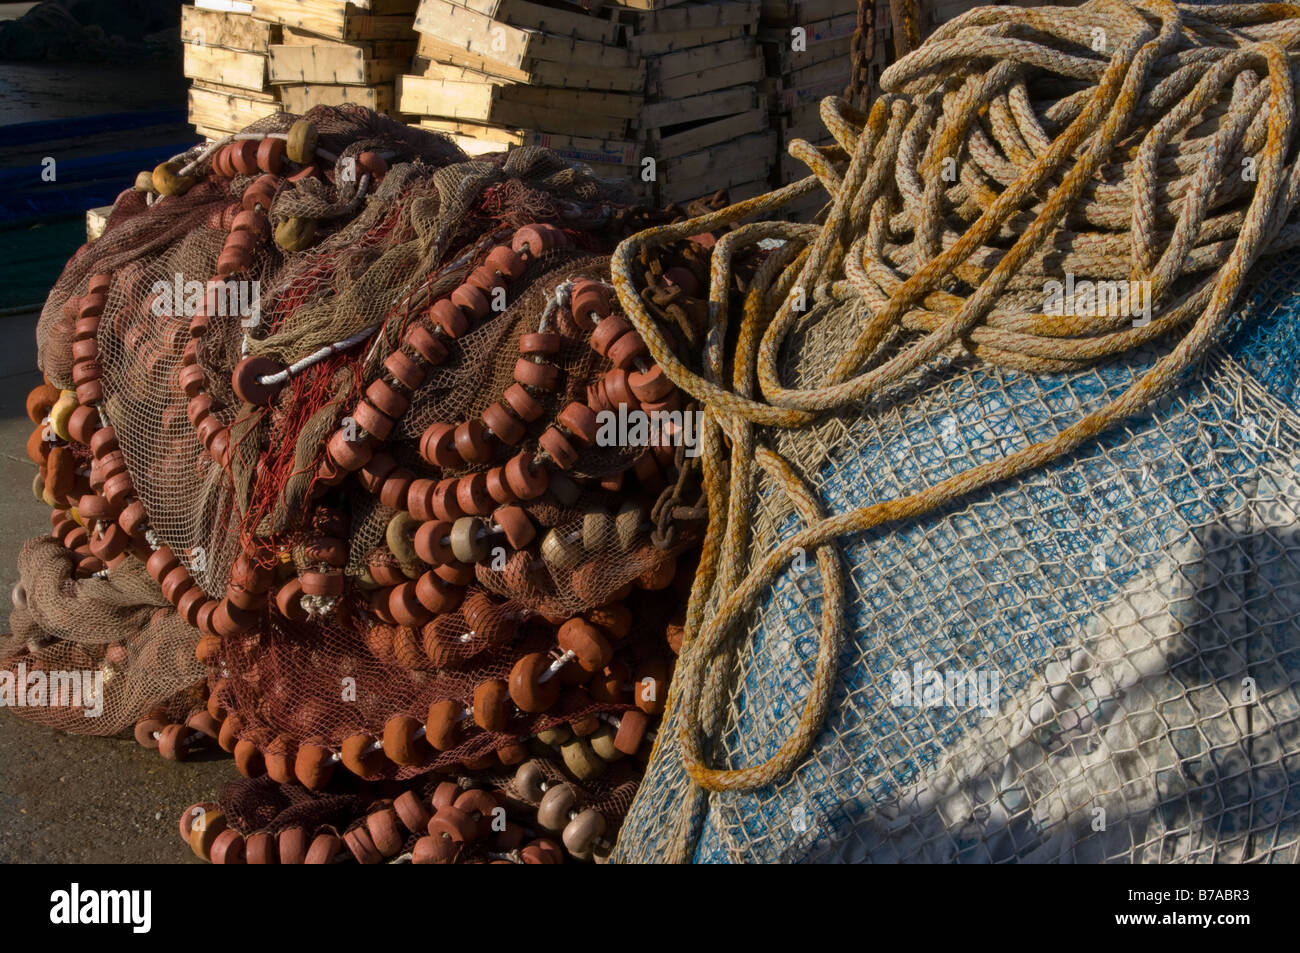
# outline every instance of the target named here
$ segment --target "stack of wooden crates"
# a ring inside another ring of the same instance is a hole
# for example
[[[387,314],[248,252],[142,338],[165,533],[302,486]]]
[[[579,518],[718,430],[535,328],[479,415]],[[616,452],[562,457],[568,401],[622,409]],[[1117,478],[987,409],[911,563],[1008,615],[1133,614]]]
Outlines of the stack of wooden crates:
[[[215,139],[237,131],[257,120],[281,109],[278,93],[269,83],[268,64],[271,46],[281,41],[280,26],[257,20],[251,14],[251,4],[220,0],[197,0],[195,5],[182,7],[183,74],[192,80],[188,101],[190,121],[201,136]]]
[[[786,148],[792,139],[803,139],[817,146],[834,142],[820,118],[819,106],[824,98],[843,94],[852,76],[851,45],[858,18],[858,0],[763,0],[759,34],[765,60],[764,94],[771,107],[771,124],[777,135],[779,153],[771,182],[774,188],[809,176],[808,167],[790,156]],[[874,41],[869,71],[871,87],[877,90],[880,73],[897,58],[890,2],[876,0]],[[979,5],[1003,3],[1007,0],[918,0],[919,29],[922,40],[943,23]],[[782,217],[808,222],[830,199],[822,189],[785,205]],[[1041,0],[1014,0],[1030,6]]]
[[[300,114],[319,104],[356,103],[386,114],[395,114],[395,79],[411,65],[416,46],[413,19],[418,0],[251,0],[198,0],[182,9],[185,75],[193,80],[190,92],[190,120],[200,134],[212,139],[237,131],[265,115],[283,110]]]
[[[777,187],[810,175],[807,166],[787,154],[789,141],[801,138],[819,146],[832,141],[819,115],[819,104],[826,96],[842,94],[851,79],[850,43],[857,24],[857,0],[763,0],[759,34],[765,60],[764,93],[771,107],[771,123],[778,136],[778,152],[772,184]],[[820,190],[785,206],[785,216],[806,221],[829,197]],[[888,3],[878,3],[878,16],[888,22]]]
[[[469,153],[480,153],[522,144],[542,145],[591,166],[597,174],[626,179],[648,202],[681,202],[728,187],[736,196],[764,191],[775,155],[766,104],[761,98],[762,63],[757,45],[758,0],[687,0],[594,0],[585,7],[553,0],[549,6],[527,0],[421,0],[414,22],[420,41],[411,71],[398,79],[398,109],[420,118],[420,125],[452,135]]]
[[[417,47],[412,21],[418,0],[252,0],[254,17],[281,26],[284,39],[270,48],[269,78],[287,112],[301,114],[318,105],[359,104],[380,113],[396,115],[395,79],[408,68]]]
[[[620,179],[649,204],[684,203],[725,189],[734,202],[806,176],[808,168],[788,155],[787,144],[797,137],[819,145],[831,142],[818,113],[823,98],[843,92],[851,76],[850,49],[859,14],[855,0],[294,0],[198,0],[184,11],[185,73],[195,81],[190,93],[191,120],[201,134],[215,139],[279,109],[301,114],[317,104],[357,103],[449,135],[471,155],[527,144],[542,145],[607,177]],[[889,1],[877,0],[871,80],[895,57]],[[978,4],[973,0],[920,0],[921,34]],[[821,191],[787,206],[785,216],[807,221],[828,199]]]
[[[626,14],[633,30],[629,46],[646,60],[648,74],[645,103],[639,116],[638,133],[645,156],[653,157],[658,167],[659,189],[654,197],[660,204],[685,202],[725,189],[734,202],[766,192],[775,156],[776,135],[770,126],[767,103],[762,91],[763,59],[758,44],[759,0],[700,2],[680,3]]]

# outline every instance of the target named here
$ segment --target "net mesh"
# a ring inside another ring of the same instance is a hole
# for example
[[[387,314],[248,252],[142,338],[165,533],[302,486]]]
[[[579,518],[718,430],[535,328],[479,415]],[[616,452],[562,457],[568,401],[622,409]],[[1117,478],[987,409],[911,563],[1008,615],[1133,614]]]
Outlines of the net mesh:
[[[663,447],[592,446],[541,497],[520,503],[537,533],[531,545],[476,565],[458,606],[416,626],[386,623],[368,602],[383,579],[417,579],[430,569],[392,552],[392,523],[401,514],[352,480],[322,486],[325,446],[414,326],[520,227],[540,222],[558,229],[564,242],[528,257],[501,310],[456,339],[445,362],[432,367],[382,448],[417,478],[454,479],[501,467],[572,402],[588,400],[588,387],[612,369],[568,312],[566,291],[581,279],[608,280],[608,252],[619,238],[657,213],[631,207],[622,192],[543,149],[527,148],[471,162],[449,141],[355,107],[320,108],[307,115],[334,167],[312,177],[276,180],[269,225],[311,218],[319,230],[311,248],[290,255],[269,239],[259,244],[225,314],[211,310],[194,356],[205,373],[212,413],[229,433],[229,456],[219,461],[197,440],[183,383],[193,315],[158,299],[180,300],[215,275],[233,223],[259,176],[222,176],[202,157],[194,186],[158,201],[142,190],[122,193],[102,237],[76,253],[51,293],[38,326],[39,361],[49,383],[73,388],[76,318],[93,274],[112,276],[96,339],[103,421],[112,425],[152,535],[147,546],[97,572],[53,537],[29,542],[19,561],[24,597],[3,647],[4,668],[12,673],[64,667],[105,671],[104,707],[98,718],[65,706],[26,712],[61,729],[112,735],[148,718],[181,725],[204,710],[239,719],[228,746],[247,741],[265,754],[311,743],[332,752],[358,733],[380,740],[394,715],[424,721],[432,703],[451,700],[471,711],[476,686],[510,676],[515,663],[532,651],[557,656],[556,625],[617,600],[632,620],[611,653],[622,671],[671,655],[665,636],[686,598],[684,585],[663,587],[696,539],[689,530],[656,541],[649,515],[666,488],[681,493],[682,459]],[[630,696],[596,701],[582,687],[593,675],[570,663],[557,677],[565,686],[557,705],[533,715],[515,709],[504,731],[465,731],[462,741],[410,765],[379,759],[363,780],[344,775],[325,793],[256,777],[233,783],[220,797],[235,829],[244,833],[302,823],[342,830],[397,781],[428,793],[431,773],[508,793],[513,770],[496,757],[544,731],[602,711],[614,715],[631,710]],[[222,600],[240,555],[249,553],[281,583],[314,566],[303,545],[337,530],[346,528],[346,590],[324,617],[297,622],[259,604],[260,620],[196,662],[201,632],[181,619],[140,562],[160,543],[170,547],[209,600]],[[561,334],[558,388],[534,395],[543,408],[519,448],[496,444],[490,462],[435,468],[420,457],[420,440],[431,424],[476,419],[513,383],[521,335],[544,330]],[[534,741],[531,753],[550,779],[571,781],[580,806],[598,808],[612,826],[624,812],[641,769],[635,758],[613,763],[601,776],[577,781],[556,748]],[[249,356],[288,365],[344,339],[354,343],[296,372],[268,407],[244,403],[232,387],[232,368]],[[371,189],[337,171],[378,153],[393,163]],[[298,116],[276,115],[245,129],[245,136],[291,133]],[[539,545],[552,531],[582,542],[539,557]],[[616,526],[615,513],[639,500],[641,518]],[[70,516],[76,493],[56,501],[55,522]],[[84,491],[89,452],[79,446]],[[654,450],[654,466],[632,469]]]
[[[807,156],[839,202],[821,232],[770,229],[764,258],[803,250],[826,268],[791,272],[755,304],[759,330],[740,331],[734,389],[757,377],[767,403],[744,407],[735,391],[715,394],[710,404],[734,439],[729,462],[733,474],[746,463],[742,441],[769,448],[809,490],[841,574],[789,554],[789,542],[815,521],[791,503],[793,481],[764,465],[746,477],[753,500],[731,592],[700,591],[664,729],[619,841],[615,860],[696,862],[1295,862],[1300,843],[1300,512],[1294,238],[1275,226],[1294,219],[1295,193],[1256,191],[1250,211],[1271,210],[1271,227],[1224,233],[1233,242],[1261,239],[1258,265],[1227,277],[1221,325],[1169,387],[1153,388],[1108,427],[1045,463],[1012,469],[1059,435],[1111,407],[1187,341],[1155,334],[1110,350],[1078,348],[1090,328],[1044,315],[1045,278],[1148,275],[1142,243],[1166,253],[1142,220],[1186,211],[1198,188],[1217,214],[1245,207],[1254,179],[1234,173],[1264,137],[1249,134],[1223,174],[1183,148],[1183,137],[1210,136],[1251,88],[1290,103],[1285,67],[1267,80],[1246,69],[1174,120],[1176,94],[1160,99],[1193,65],[1259,49],[1264,34],[1293,61],[1291,14],[1273,7],[1088,3],[1079,12],[982,8],[896,66],[870,119],[823,107],[842,150]],[[924,282],[926,269],[989,221],[981,216],[1011,189],[1047,167],[1055,118],[1103,98],[1097,82],[1063,78],[1109,30],[1102,60],[1132,68],[1133,96],[1116,95],[1108,116],[1142,104],[1122,129],[1113,172],[1099,172],[1050,216],[1041,204],[1063,195],[1066,168],[1057,165],[1022,214],[967,247],[967,257]],[[770,770],[806,725],[822,653],[830,642],[819,623],[844,578],[826,714],[790,770]],[[1142,45],[1118,26],[1125,16],[1151,32],[1174,19],[1177,52],[1149,75],[1114,51]],[[1147,153],[1164,189],[1152,213],[1121,160],[1143,152],[1157,123],[1171,134]],[[807,421],[779,416],[790,408],[808,409],[818,386],[879,379]],[[958,339],[914,366],[893,361],[930,333],[959,326]],[[1039,349],[996,336],[999,318],[1023,332],[1038,319],[1055,339]],[[1289,124],[1271,144],[1267,160],[1294,177],[1296,141]],[[964,96],[991,75],[1017,88],[1012,105]],[[1048,225],[1033,256],[991,278],[1033,226]],[[963,182],[997,183],[977,199],[939,173],[940,158],[956,154]],[[1276,117],[1277,99],[1261,110],[1236,110],[1238,129]],[[877,165],[863,146],[907,126]],[[843,349],[876,320],[879,348]],[[690,374],[722,376],[723,356],[690,364]],[[1208,255],[1189,249],[1180,280],[1205,267]],[[742,336],[763,336],[756,373]],[[1129,327],[1130,313],[1079,312]],[[788,303],[810,273],[806,310]],[[716,624],[728,611],[748,609],[729,632]],[[962,485],[944,482],[974,472],[1004,474]],[[987,45],[1013,37],[1018,49],[990,56]]]
[[[1295,861],[1300,828],[1294,757],[1300,714],[1300,659],[1297,655],[1300,491],[1296,404],[1277,399],[1229,354],[1218,352],[1154,412],[1054,466],[899,529],[869,533],[849,544],[848,639],[840,658],[832,711],[805,762],[787,781],[752,793],[710,793],[692,857],[700,862],[871,861]],[[797,441],[801,470],[831,514],[886,498],[1041,438],[1117,393],[1150,363],[1149,353],[1079,374],[1038,377],[950,363],[916,376],[905,397],[881,414],[831,421]],[[816,573],[789,571],[773,587],[735,663],[718,760],[745,763],[770,756],[809,685],[822,595]],[[661,747],[620,847],[631,860],[652,859],[671,839],[661,814],[687,783],[671,749]],[[779,540],[799,527],[792,513],[776,509],[770,488],[760,495],[754,523]],[[1267,266],[1275,283],[1300,261]],[[970,698],[952,694],[956,675]],[[768,551],[756,546],[750,568]]]

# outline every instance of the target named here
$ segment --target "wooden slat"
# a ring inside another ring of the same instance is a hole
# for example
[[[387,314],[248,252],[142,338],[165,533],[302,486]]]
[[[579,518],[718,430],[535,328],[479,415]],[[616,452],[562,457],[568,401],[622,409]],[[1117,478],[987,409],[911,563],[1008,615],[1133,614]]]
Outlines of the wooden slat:
[[[521,130],[468,122],[437,117],[420,117],[417,121],[419,127],[455,136],[474,138],[500,143],[509,146],[523,145],[527,133]]]
[[[820,113],[820,100],[816,101],[800,104],[779,115],[782,120],[792,125],[798,125],[808,122],[821,122]]]
[[[426,128],[441,133],[451,140],[469,156],[475,157],[490,153],[506,151],[510,148],[511,144],[484,138],[479,138],[458,133],[440,130],[424,125],[425,121],[421,120],[420,124],[422,128]]]
[[[532,60],[543,60],[568,64],[581,63],[590,68],[635,69],[640,61],[628,49],[501,24],[466,7],[444,0],[421,0],[415,19],[415,29],[449,45],[519,70]]]
[[[185,45],[208,46],[265,54],[272,43],[280,42],[281,26],[254,19],[249,16],[222,13],[184,5],[181,9],[181,39]]]
[[[512,67],[451,46],[427,34],[421,34],[416,58],[411,73],[435,78],[472,80],[472,73],[536,85],[643,93],[646,81],[646,68],[643,60],[636,68],[616,69],[588,67],[581,62],[559,63],[544,61],[528,61],[521,67]]]
[[[389,15],[373,13],[350,3],[336,3],[325,0],[254,0],[254,16],[302,31],[337,40],[407,40],[411,34],[411,18],[409,13]],[[408,6],[410,0],[399,0]]]
[[[256,91],[223,85],[204,80],[195,82],[193,86],[226,96],[230,96],[265,103],[275,103],[280,100],[275,89],[270,87],[260,91]]]
[[[336,106],[351,103],[367,107],[377,112],[390,113],[394,111],[395,99],[393,84],[364,87],[324,84],[288,85],[279,87],[285,111],[301,114],[318,105]]]
[[[627,121],[637,118],[644,101],[644,97],[621,93],[541,86],[511,82],[491,77],[487,81],[475,80],[458,82],[443,80],[432,80],[448,87],[448,96],[471,95],[470,89],[491,88],[491,97],[494,101],[535,108],[585,113]]]
[[[696,29],[708,29],[732,24],[751,25],[758,23],[760,4],[755,0],[731,0],[731,2],[703,3],[668,8],[660,11],[640,14],[637,19],[637,33],[673,32]]]
[[[754,38],[745,37],[711,44],[668,54],[659,58],[656,71],[661,82],[703,70],[722,67],[728,64],[746,61],[754,58],[757,47]]]
[[[679,99],[743,83],[756,83],[762,79],[764,70],[762,57],[755,55],[752,59],[716,66],[698,72],[652,82],[650,90],[660,100]]]
[[[802,139],[817,144],[829,142],[832,138],[819,118],[813,117],[797,124],[788,123],[782,120],[776,125],[783,151],[793,139]]]
[[[804,30],[804,38],[808,47],[838,39],[851,37],[856,28],[857,16],[854,12],[830,18],[811,22],[802,22],[795,24]],[[785,27],[761,27],[758,33],[760,39],[790,46],[792,38],[790,30]]]
[[[647,104],[641,108],[638,125],[641,129],[656,129],[680,123],[684,117],[701,120],[739,113],[761,105],[757,87],[750,85],[742,85],[670,101]]]
[[[409,38],[401,40],[334,40],[286,27],[282,27],[282,41],[277,45],[290,46],[325,46],[336,49],[359,50],[366,59],[389,59],[410,58],[415,55],[417,48],[416,35],[412,32]]]
[[[706,29],[641,34],[632,38],[628,46],[640,56],[662,56],[669,53],[720,43],[746,35],[746,28],[743,24]]]
[[[766,48],[769,53],[769,63],[775,63],[774,68],[769,71],[775,74],[785,74],[834,60],[847,61],[851,51],[851,36],[811,45],[806,50],[794,51],[787,46],[780,47],[772,57],[772,45],[767,44]]]
[[[511,87],[496,84],[462,83],[418,77],[404,76],[398,79],[399,104],[402,112],[414,115],[433,116],[507,126],[516,126],[572,135],[600,138],[619,138],[627,131],[627,119],[605,116],[578,107],[580,98],[615,95],[532,87],[516,88],[515,93],[522,98],[506,98]]]
[[[233,50],[207,45],[188,44],[184,47],[183,64],[183,74],[192,79],[259,91],[267,86],[267,55]]]
[[[622,9],[640,11],[659,11],[687,1],[685,0],[606,0],[609,6]]]
[[[301,84],[325,83],[334,84],[371,85],[393,81],[409,66],[406,58],[379,60],[367,58],[361,49],[340,44],[327,46],[296,46],[274,45],[270,49],[269,80],[272,84],[294,83]]]
[[[770,166],[770,160],[757,160],[726,169],[717,169],[695,178],[665,181],[659,185],[659,200],[663,203],[675,202],[684,204],[694,199],[710,195],[720,189],[738,190],[743,197],[751,197],[768,191],[767,177]],[[740,200],[733,195],[733,201]]]
[[[236,132],[259,119],[281,110],[279,103],[256,100],[198,86],[192,86],[189,91],[189,119],[196,127],[225,134]]]
[[[525,135],[523,144],[539,146],[550,149],[563,157],[583,162],[636,167],[639,161],[639,150],[636,143],[626,140],[599,140],[583,137],[556,135],[534,131]]]
[[[741,137],[733,141],[711,148],[678,157],[664,163],[662,178],[669,180],[674,178],[690,180],[697,179],[717,170],[757,162],[770,167],[775,160],[777,136],[770,130],[765,132]]]
[[[777,107],[787,110],[799,105],[817,102],[829,95],[838,95],[847,83],[851,74],[851,65],[846,61],[832,61],[811,70],[801,71],[802,77],[800,81],[789,88],[781,89],[777,94]]]
[[[766,109],[754,109],[737,115],[706,123],[695,128],[660,137],[651,134],[647,151],[660,161],[717,145],[751,133],[760,132],[768,127],[768,117]]]
[[[606,44],[618,44],[624,27],[610,19],[604,19],[577,10],[563,9],[523,0],[452,0],[458,4],[501,23],[521,28],[538,30],[546,33]]]
[[[223,13],[252,14],[252,0],[193,0],[196,8]]]
[[[639,148],[637,143],[627,140],[602,140],[529,130],[498,127],[439,118],[423,118],[418,121],[421,127],[456,135],[468,136],[511,145],[536,145],[553,150],[563,157],[583,162],[636,167],[639,160]]]
[[[810,23],[849,13],[856,14],[857,0],[762,0],[762,17],[764,22],[794,25]],[[887,19],[888,3],[877,2],[877,20],[882,23],[881,12],[884,7],[884,18]]]

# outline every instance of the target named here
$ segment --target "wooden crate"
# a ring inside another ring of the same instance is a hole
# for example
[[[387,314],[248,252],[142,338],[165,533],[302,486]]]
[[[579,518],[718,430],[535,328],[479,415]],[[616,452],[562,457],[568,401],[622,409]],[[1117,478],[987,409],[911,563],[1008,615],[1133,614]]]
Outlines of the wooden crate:
[[[215,138],[236,132],[266,116],[281,111],[281,105],[272,95],[216,86],[196,86],[191,87],[188,94],[189,119],[199,133],[209,138]]]
[[[371,0],[367,2],[335,2],[331,0],[253,0],[253,14],[256,18],[329,39],[342,40],[401,40],[409,38],[412,26],[410,14],[414,12],[417,0]]]
[[[226,3],[227,10],[209,9],[223,4],[218,0],[202,0],[204,6],[184,6],[181,12],[181,35],[183,43],[183,74],[193,81],[189,96],[189,120],[200,134],[212,138],[228,135],[269,114],[279,111],[278,98],[268,81],[269,48],[283,38],[281,25],[257,20],[247,13],[236,12],[234,4]]]
[[[453,136],[479,140],[503,148],[524,145],[534,145],[550,149],[563,157],[593,165],[629,167],[637,166],[640,151],[637,143],[630,140],[602,140],[585,137],[547,133],[536,130],[500,127],[435,118],[423,118],[418,121],[420,126]]]
[[[395,99],[394,84],[383,84],[371,86],[339,85],[331,84],[291,84],[278,87],[285,111],[301,115],[317,105],[337,106],[351,103],[366,107],[380,113],[389,114],[395,112]]]
[[[712,28],[653,33],[643,33],[633,36],[629,42],[629,48],[639,55],[661,57],[671,53],[699,50],[718,44],[744,38],[750,30],[746,25],[731,25]]]
[[[735,115],[698,124],[680,131],[653,132],[649,135],[646,147],[647,153],[660,161],[726,143],[743,136],[764,131],[769,125],[766,108],[755,108]]]
[[[267,55],[263,54],[190,43],[184,47],[183,60],[183,75],[204,84],[217,84],[261,92],[267,87]]]
[[[757,24],[760,7],[758,0],[724,0],[724,2],[671,6],[638,14],[636,18],[636,29],[639,34],[660,33],[670,33],[691,30],[704,30],[736,24],[750,26]]]
[[[768,191],[768,182],[771,165],[769,158],[760,157],[741,165],[716,170],[696,178],[669,177],[659,184],[657,199],[661,204],[676,203],[683,204],[699,197],[710,195],[720,190],[726,190],[733,201],[737,201],[736,192],[743,192],[747,197]]]
[[[382,45],[398,50],[404,46],[409,47],[406,56],[379,57],[368,55],[370,48],[380,44],[368,44],[363,42],[355,44],[272,45],[270,49],[269,80],[272,84],[308,84],[375,85],[394,82],[396,78],[409,68],[410,58],[414,51],[414,44],[388,43]]]
[[[624,137],[630,120],[635,117],[641,105],[640,98],[622,94],[538,87],[500,81],[486,82],[463,82],[402,75],[397,83],[401,112],[413,115],[422,115],[469,121],[487,125],[516,126],[550,132],[601,139]]]
[[[671,101],[690,97],[740,84],[759,83],[764,75],[763,57],[755,52],[748,58],[736,62],[713,66],[707,66],[692,73],[687,73],[668,78],[656,78],[648,84],[647,93],[659,101]]]
[[[192,6],[184,6],[181,10],[181,40],[187,46],[211,46],[266,55],[270,45],[281,41],[281,29],[279,25],[257,20],[249,16],[238,16]]]
[[[754,58],[757,51],[756,41],[751,37],[739,37],[734,39],[708,44],[704,46],[672,52],[658,57],[656,75],[659,81],[697,74],[705,70],[719,68],[729,64],[745,62]]]
[[[446,45],[506,67],[522,70],[532,63],[546,61],[568,64],[580,64],[584,67],[636,72],[639,65],[638,58],[627,48],[500,23],[477,11],[448,0],[421,0],[415,19],[415,29]]]
[[[770,179],[775,160],[775,135],[770,130],[770,105],[759,88],[765,67],[757,36],[761,0],[615,0],[596,10],[554,0],[421,0],[413,22],[420,41],[411,68],[397,80],[397,107],[402,113],[420,116],[420,126],[446,134],[475,155],[527,143],[543,145],[603,176],[623,179],[650,201],[685,200],[733,186],[756,188]],[[657,178],[642,182],[643,159],[655,159]]]
[[[668,161],[664,164],[666,171],[664,178],[699,179],[729,169],[757,162],[770,167],[777,136],[773,130],[763,132],[741,137],[723,145],[687,154]]]
[[[810,21],[799,20],[795,26],[803,31],[802,39],[809,49],[828,42],[851,38],[856,29],[857,19],[856,8],[850,12],[829,16],[822,19]],[[792,27],[782,26],[761,26],[757,34],[761,40],[777,44],[793,51],[793,37],[791,31]]]
[[[452,79],[473,74],[535,85],[595,90],[619,91],[639,94],[644,92],[646,84],[646,69],[643,61],[635,67],[610,69],[590,68],[579,62],[566,63],[543,60],[529,60],[516,68],[444,42],[428,34],[421,33],[411,73],[435,78]]]
[[[579,11],[546,6],[526,0],[459,0],[459,4],[480,15],[501,24],[552,35],[617,46],[625,28],[615,20],[602,18]]]
[[[88,243],[93,242],[101,237],[106,227],[114,206],[113,205],[95,207],[87,210],[85,214],[85,221],[86,239]]]
[[[637,121],[638,128],[646,130],[661,129],[681,122],[683,116],[689,116],[697,120],[702,120],[728,116],[766,106],[757,85],[740,85],[673,100],[648,103],[642,106]]]

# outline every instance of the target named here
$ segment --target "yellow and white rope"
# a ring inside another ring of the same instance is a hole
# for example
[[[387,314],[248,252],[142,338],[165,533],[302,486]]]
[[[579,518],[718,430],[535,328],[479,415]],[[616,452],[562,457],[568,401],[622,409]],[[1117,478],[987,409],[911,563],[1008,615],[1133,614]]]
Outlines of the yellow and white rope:
[[[618,246],[611,269],[623,308],[666,373],[705,407],[704,473],[710,508],[708,530],[671,697],[685,769],[696,785],[707,790],[748,790],[786,777],[807,753],[827,711],[842,632],[843,583],[837,539],[893,521],[909,520],[974,491],[1046,464],[1150,405],[1192,365],[1221,331],[1248,269],[1262,253],[1300,242],[1300,225],[1291,220],[1300,195],[1292,70],[1300,55],[1300,7],[1284,4],[1189,7],[1162,0],[1093,0],[1078,8],[985,7],[956,18],[881,76],[884,92],[865,117],[832,98],[821,109],[837,147],[792,143],[790,153],[810,159],[813,177],[689,222],[645,230]],[[1169,351],[1108,406],[1082,417],[1055,436],[907,495],[846,513],[824,515],[813,493],[768,444],[776,430],[805,428],[823,412],[858,406],[956,345],[991,364],[1033,372],[1070,371],[1157,340],[1172,340]],[[825,594],[816,667],[801,717],[770,759],[748,766],[715,765],[707,748],[730,697],[721,672],[738,626],[798,551],[815,552]],[[769,222],[740,226],[717,243],[712,259],[710,346],[696,369],[671,352],[632,285],[632,265],[641,253],[775,209],[823,185],[834,199],[824,226]],[[1126,314],[1056,316],[1043,311],[1044,284],[1070,271],[1093,279],[1150,282],[1151,321],[1139,326]],[[780,365],[788,337],[830,308],[855,308],[859,325],[818,381],[787,384]],[[757,472],[786,495],[805,526],[745,571]],[[724,354],[734,261],[772,237],[785,240],[750,281],[732,354]]]

